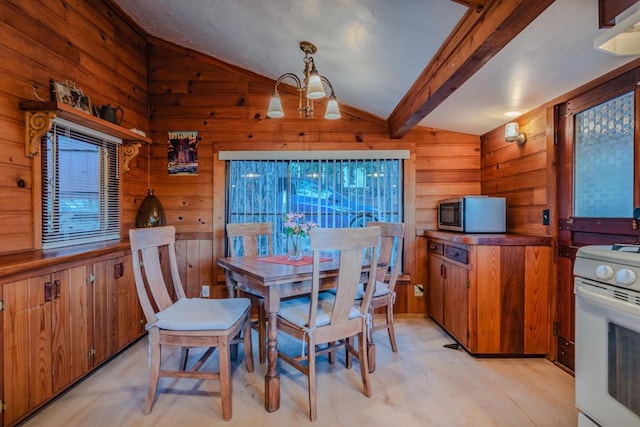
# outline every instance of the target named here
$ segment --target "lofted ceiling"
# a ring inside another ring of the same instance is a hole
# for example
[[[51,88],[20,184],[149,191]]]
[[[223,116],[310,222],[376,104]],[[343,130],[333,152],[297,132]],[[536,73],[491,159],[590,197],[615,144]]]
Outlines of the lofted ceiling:
[[[477,72],[468,72],[460,82],[450,81],[446,95],[430,105],[427,95],[414,106],[407,106],[412,87],[468,10],[467,5],[475,7],[488,1],[436,0],[263,0],[114,0],[122,9],[150,35],[186,47],[275,80],[283,73],[290,72],[302,76],[304,55],[298,45],[301,40],[312,41],[318,49],[314,59],[319,72],[331,81],[339,101],[400,125],[419,125],[460,132],[481,135],[509,121],[504,115],[505,111],[517,110],[525,113],[636,58],[613,56],[593,49],[593,40],[604,31],[598,26],[598,0],[554,0],[528,25],[500,50],[492,40],[484,44],[497,51],[477,61],[482,65]],[[415,112],[413,122],[407,120],[407,114]],[[451,61],[446,66],[461,66]]]

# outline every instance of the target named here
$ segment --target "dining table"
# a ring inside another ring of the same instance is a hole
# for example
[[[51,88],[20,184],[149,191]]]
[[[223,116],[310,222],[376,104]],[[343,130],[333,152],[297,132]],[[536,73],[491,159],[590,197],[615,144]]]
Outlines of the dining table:
[[[277,317],[280,307],[280,301],[285,298],[307,294],[311,292],[312,269],[313,265],[312,256],[306,255],[300,260],[289,260],[286,254],[273,256],[248,256],[219,258],[217,263],[224,270],[229,297],[236,297],[236,289],[264,298],[264,307],[267,319],[267,371],[265,377],[265,408],[269,413],[278,410],[280,403],[280,380],[277,366],[278,352],[277,336],[278,338]],[[334,253],[322,254],[320,265],[320,290],[335,288],[338,274],[339,262]],[[373,372],[375,368],[375,344],[369,339],[367,352],[369,359],[369,371]],[[370,268],[366,261],[363,266],[363,276],[367,275]]]

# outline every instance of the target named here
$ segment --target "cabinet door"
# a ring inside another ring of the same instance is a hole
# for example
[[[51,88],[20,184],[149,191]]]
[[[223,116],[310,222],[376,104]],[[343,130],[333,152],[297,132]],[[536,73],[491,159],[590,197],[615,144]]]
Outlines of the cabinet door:
[[[435,321],[441,325],[444,325],[444,286],[443,282],[444,268],[444,262],[439,258],[429,255],[429,281],[428,285],[429,305],[429,314]]]
[[[444,324],[446,329],[464,346],[468,346],[468,303],[468,269],[451,263],[445,263],[445,270],[444,311]]]
[[[113,303],[110,294],[111,287],[109,283],[109,274],[111,262],[107,260],[94,263],[92,267],[93,271],[93,328],[92,332],[93,354],[93,366],[98,365],[109,357],[112,351],[109,344],[110,340],[111,330],[109,318],[110,307]]]
[[[93,267],[94,281],[93,292],[94,308],[93,334],[94,350],[94,364],[99,364],[144,333],[144,323],[142,323],[142,311],[140,307],[136,291],[131,262],[131,255],[94,263]]]
[[[52,392],[51,346],[52,328],[51,280],[49,275],[46,275],[3,284],[3,296],[5,303],[3,327],[3,348],[4,394],[6,407],[4,422],[10,425],[51,396]]]
[[[140,336],[143,332],[142,313],[137,294],[133,272],[131,255],[126,255],[113,261],[113,294],[115,298],[115,308],[117,312],[114,326],[117,332],[116,335],[115,347],[116,352]]]
[[[80,266],[53,274],[51,278],[53,286],[52,334],[53,393],[56,393],[89,371],[88,354],[90,348],[88,327],[89,323],[89,310],[87,284],[87,266]]]

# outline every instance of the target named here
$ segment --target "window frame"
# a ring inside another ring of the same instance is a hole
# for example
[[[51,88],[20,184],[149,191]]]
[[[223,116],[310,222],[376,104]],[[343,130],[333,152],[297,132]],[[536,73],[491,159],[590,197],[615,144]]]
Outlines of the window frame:
[[[251,151],[219,151],[219,160],[225,161],[226,176],[225,183],[225,224],[229,219],[229,184],[230,180],[229,173],[229,162],[234,160],[247,161],[268,162],[273,161],[284,164],[294,162],[318,161],[322,164],[334,162],[341,164],[350,162],[383,161],[397,161],[398,187],[397,212],[387,212],[386,215],[395,215],[399,217],[393,221],[404,222],[404,214],[405,190],[404,186],[406,167],[403,161],[410,158],[409,150],[327,150],[325,151],[295,151],[273,152]],[[281,226],[281,221],[277,218],[273,220],[276,235]],[[327,188],[327,190],[340,193],[344,192],[344,188]],[[384,220],[384,218],[375,218],[374,221]],[[225,254],[228,251],[225,240]],[[288,172],[287,179],[292,179]],[[360,211],[354,211],[356,215]],[[255,212],[255,216],[261,212]]]
[[[121,209],[120,148],[123,139],[56,116],[52,121],[51,129],[42,136],[41,143],[41,160],[34,163],[34,187],[33,191],[34,221],[34,246],[38,249],[54,249],[90,243],[96,243],[120,238]],[[99,157],[100,169],[96,175],[98,180],[99,202],[105,204],[101,206],[98,219],[100,224],[99,229],[85,233],[74,233],[73,237],[60,232],[60,237],[47,238],[45,234],[44,227],[47,222],[44,217],[46,212],[45,205],[48,201],[48,194],[45,174],[48,159],[47,146],[52,133],[61,131],[69,136],[69,132],[85,137],[84,142],[101,147],[100,152],[105,150],[110,154]],[[110,188],[106,188],[107,178]],[[116,189],[112,188],[115,180]]]

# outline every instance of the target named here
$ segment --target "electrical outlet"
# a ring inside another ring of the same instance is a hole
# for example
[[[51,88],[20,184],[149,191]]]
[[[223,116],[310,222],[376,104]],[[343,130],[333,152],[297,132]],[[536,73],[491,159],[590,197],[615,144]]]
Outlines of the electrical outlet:
[[[549,225],[550,218],[549,213],[549,209],[544,209],[542,212],[542,224],[545,225]]]
[[[422,297],[424,294],[424,286],[421,284],[414,284],[414,296],[417,297]]]
[[[202,285],[201,293],[201,297],[205,298],[209,298],[210,296],[210,289],[209,285]]]

